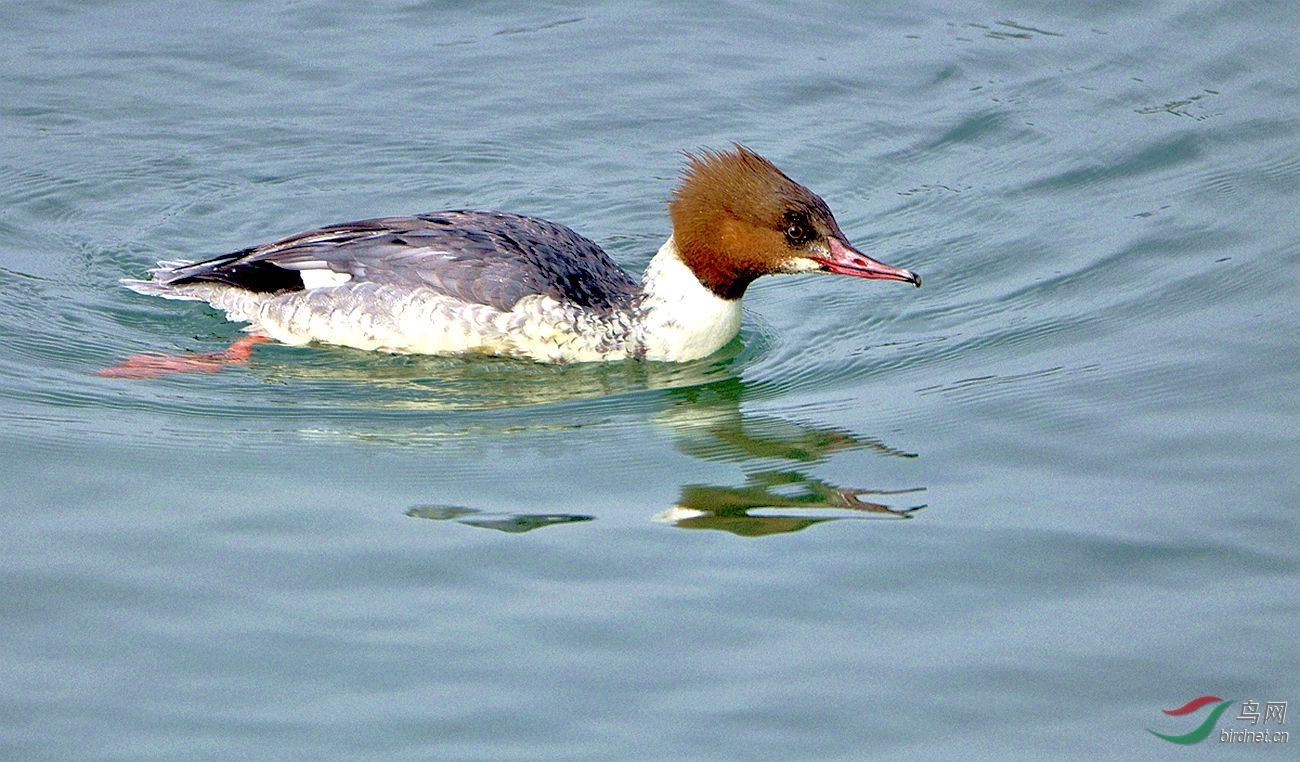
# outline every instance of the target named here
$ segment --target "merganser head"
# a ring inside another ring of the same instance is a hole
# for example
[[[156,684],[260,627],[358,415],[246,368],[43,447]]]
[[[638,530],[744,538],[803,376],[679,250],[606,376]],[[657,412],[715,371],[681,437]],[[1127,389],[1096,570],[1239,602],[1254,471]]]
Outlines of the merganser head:
[[[675,243],[683,261],[710,291],[725,299],[739,299],[753,279],[767,274],[818,272],[909,282],[919,287],[922,279],[915,273],[873,260],[851,246],[825,202],[810,190],[787,176],[768,160],[736,143],[734,151],[703,150],[698,154],[686,153],[688,162],[670,203]]]

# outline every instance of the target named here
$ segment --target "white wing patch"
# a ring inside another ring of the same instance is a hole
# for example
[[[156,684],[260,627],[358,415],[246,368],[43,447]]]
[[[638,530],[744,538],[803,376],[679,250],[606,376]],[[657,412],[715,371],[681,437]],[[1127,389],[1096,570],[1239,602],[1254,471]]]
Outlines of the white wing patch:
[[[328,269],[303,269],[298,271],[306,290],[339,286],[352,280],[352,276],[347,273],[341,273]]]

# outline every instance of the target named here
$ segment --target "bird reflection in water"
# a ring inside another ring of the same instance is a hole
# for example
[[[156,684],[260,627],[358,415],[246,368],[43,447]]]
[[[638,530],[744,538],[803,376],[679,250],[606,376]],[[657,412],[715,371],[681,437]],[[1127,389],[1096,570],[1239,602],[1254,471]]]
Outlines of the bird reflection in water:
[[[807,423],[776,416],[744,413],[740,404],[746,386],[738,377],[726,380],[679,391],[676,403],[660,417],[677,433],[677,449],[700,459],[740,464],[746,480],[741,486],[683,484],[677,503],[653,518],[682,528],[721,530],[744,536],[760,536],[791,532],[828,521],[909,518],[926,505],[911,503],[910,498],[925,488],[890,490],[835,486],[807,473],[835,452],[868,449],[887,457],[916,458],[913,454],[839,428]]]
[[[491,529],[508,533],[521,533],[549,526],[590,521],[595,517],[584,515],[552,514],[495,514],[476,509],[453,506],[419,506],[405,511],[408,517],[436,520],[451,520],[468,526]]]
[[[925,506],[917,505],[901,508],[862,499],[866,495],[888,497],[920,492],[921,488],[889,491],[857,490],[836,487],[793,471],[780,472],[772,471],[751,475],[746,485],[738,488],[695,485],[684,485],[679,503],[653,518],[687,529],[715,529],[752,537],[797,531],[819,523],[849,519],[906,519]],[[800,515],[799,511],[838,509],[855,512],[857,515]],[[789,495],[783,488],[797,487],[801,494]]]
[[[739,486],[684,484],[674,505],[652,518],[685,529],[713,529],[753,537],[792,532],[830,521],[910,518],[926,505],[912,502],[925,488],[886,490],[835,486],[812,476],[807,472],[839,451],[867,449],[888,457],[913,458],[917,456],[839,428],[794,421],[778,416],[743,413],[740,402],[746,386],[738,377],[671,391],[670,404],[653,418],[673,432],[678,450],[700,460],[740,464],[745,482]],[[554,525],[591,521],[593,516],[557,513],[535,514],[494,514],[465,507],[414,507],[406,515],[516,533]]]

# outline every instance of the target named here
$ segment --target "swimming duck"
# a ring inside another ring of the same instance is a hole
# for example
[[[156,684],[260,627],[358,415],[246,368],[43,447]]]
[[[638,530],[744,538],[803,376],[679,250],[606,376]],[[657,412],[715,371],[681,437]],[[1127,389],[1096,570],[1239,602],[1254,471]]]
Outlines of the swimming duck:
[[[851,246],[824,200],[755,152],[738,144],[731,150],[685,153],[687,163],[669,203],[673,231],[638,279],[627,273],[595,243],[567,227],[538,218],[494,211],[445,211],[332,225],[195,263],[161,261],[149,280],[123,280],[124,285],[144,295],[205,302],[247,325],[252,340],[272,340],[292,345],[318,342],[393,353],[502,355],[553,363],[635,359],[680,362],[707,357],[739,333],[742,295],[757,277],[774,274],[825,273],[921,284],[918,274],[874,260]]]

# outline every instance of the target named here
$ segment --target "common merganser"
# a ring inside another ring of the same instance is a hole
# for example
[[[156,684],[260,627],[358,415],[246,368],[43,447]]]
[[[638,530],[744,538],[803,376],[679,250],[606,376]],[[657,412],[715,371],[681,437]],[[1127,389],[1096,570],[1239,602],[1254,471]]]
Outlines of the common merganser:
[[[138,293],[173,299],[204,301],[225,312],[230,320],[250,323],[245,331],[290,345],[318,342],[397,353],[429,354],[486,353],[555,363],[630,359],[687,361],[709,356],[739,333],[741,298],[751,281],[766,274],[819,272],[921,284],[918,274],[873,260],[850,245],[824,200],[756,153],[738,144],[733,150],[686,153],[687,165],[669,203],[673,232],[651,260],[639,282],[617,265],[597,244],[562,225],[536,218],[492,211],[444,211],[408,217],[388,217],[326,227],[196,263],[160,262],[151,279],[122,281]],[[247,343],[236,354],[247,357]]]

